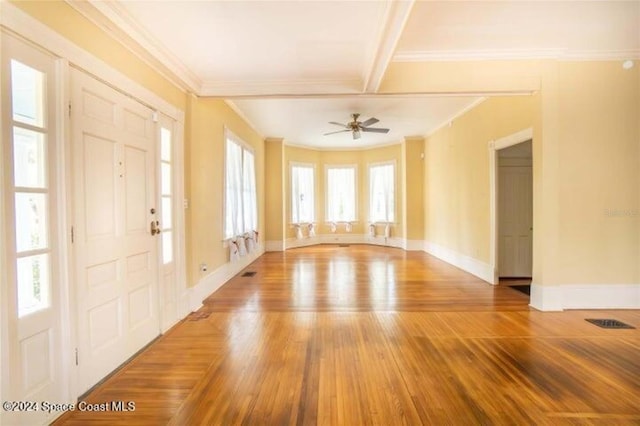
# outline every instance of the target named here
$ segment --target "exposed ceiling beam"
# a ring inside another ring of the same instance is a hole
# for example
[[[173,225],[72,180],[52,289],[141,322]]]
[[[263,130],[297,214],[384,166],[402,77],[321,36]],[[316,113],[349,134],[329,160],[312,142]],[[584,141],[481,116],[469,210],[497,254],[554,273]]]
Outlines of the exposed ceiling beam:
[[[401,36],[414,4],[416,0],[393,0],[389,2],[385,17],[385,23],[379,37],[377,48],[373,60],[365,78],[363,91],[369,93],[373,93],[377,92],[388,65],[393,57],[397,44]]]
[[[452,91],[421,91],[386,92],[378,93],[349,93],[337,92],[288,94],[286,93],[264,94],[242,95],[204,95],[203,98],[216,98],[230,100],[271,99],[338,99],[342,98],[355,99],[365,99],[369,98],[373,99],[386,98],[429,98],[458,97],[480,97],[503,96],[528,96],[533,94],[536,90],[493,90],[489,91],[462,91],[458,92]]]

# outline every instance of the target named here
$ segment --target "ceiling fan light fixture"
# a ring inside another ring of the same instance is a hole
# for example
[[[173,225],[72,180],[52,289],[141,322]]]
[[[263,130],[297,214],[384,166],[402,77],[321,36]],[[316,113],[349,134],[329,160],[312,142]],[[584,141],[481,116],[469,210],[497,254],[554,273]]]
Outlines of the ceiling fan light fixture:
[[[347,132],[351,131],[354,140],[361,138],[361,132],[382,133],[388,133],[390,129],[384,128],[374,128],[369,126],[380,121],[376,118],[372,117],[368,119],[363,122],[358,121],[360,114],[356,113],[352,113],[352,121],[346,124],[341,123],[332,121],[328,123],[331,124],[336,125],[344,128],[344,130],[329,132],[324,134],[325,136],[330,135],[337,133]]]

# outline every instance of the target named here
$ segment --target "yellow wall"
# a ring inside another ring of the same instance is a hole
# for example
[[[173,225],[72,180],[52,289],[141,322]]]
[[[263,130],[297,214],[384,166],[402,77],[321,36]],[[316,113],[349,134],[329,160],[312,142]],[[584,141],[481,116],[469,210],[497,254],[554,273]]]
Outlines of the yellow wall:
[[[401,180],[403,163],[401,157],[402,152],[401,144],[387,146],[363,150],[341,151],[322,151],[291,146],[285,146],[285,215],[286,231],[285,238],[295,238],[295,230],[290,226],[291,216],[290,167],[291,162],[313,164],[316,169],[316,185],[315,189],[317,234],[330,234],[330,228],[325,222],[325,166],[347,164],[357,166],[357,185],[358,189],[357,212],[357,223],[353,224],[352,234],[362,234],[367,233],[369,192],[368,169],[369,164],[388,161],[395,161],[396,167],[396,221],[392,229],[392,237],[403,237],[403,201],[401,185]],[[337,232],[341,234],[345,232],[344,226],[339,226]]]
[[[403,162],[401,181],[403,181],[404,216],[403,220],[404,230],[403,234],[407,240],[424,240],[424,181],[424,138],[409,137],[404,139],[402,156]]]
[[[528,92],[539,90],[542,84],[541,80],[540,68],[545,61],[497,61],[411,62],[392,62],[387,69],[379,90],[382,93],[442,93],[446,94],[455,93],[516,92]]]
[[[285,228],[284,183],[286,169],[284,161],[284,146],[282,138],[278,139],[268,139],[265,143],[265,161],[266,165],[265,169],[266,211],[266,217],[265,232],[263,241],[283,242],[285,238]]]
[[[205,273],[200,272],[199,264],[207,263],[209,273],[228,261],[228,249],[223,246],[224,166],[225,141],[224,134],[225,127],[231,131],[254,149],[255,158],[258,200],[258,220],[259,234],[264,237],[265,215],[265,157],[264,140],[235,113],[224,101],[216,99],[202,99],[191,97],[189,111],[190,144],[184,172],[189,176],[189,207],[186,211],[186,218],[188,226],[187,241],[187,268],[190,285],[195,284]]]
[[[504,68],[513,72],[504,81],[496,82],[495,77],[468,69],[464,71],[475,78],[469,87],[495,87],[516,90],[526,87],[523,81],[539,79],[540,88],[533,96],[493,97],[427,138],[425,172],[425,239],[485,262],[489,262],[489,186],[487,142],[533,126],[534,220],[534,283],[541,285],[582,284],[637,284],[640,280],[640,72],[637,64],[632,70],[623,70],[620,62],[569,62],[541,61],[537,62],[503,64]],[[405,72],[416,77],[408,83],[387,79],[386,90],[396,90],[409,84],[412,90],[440,90],[448,86],[437,79],[428,81],[416,73],[428,65],[408,65]],[[402,63],[392,68],[396,79],[402,74]],[[438,65],[431,72],[437,74],[445,65]],[[486,65],[481,66],[491,70],[496,64]]]
[[[487,263],[490,261],[490,241],[489,164],[488,143],[532,126],[537,103],[536,96],[519,96],[517,97],[498,97],[489,99],[467,113],[453,121],[451,126],[444,127],[426,139],[425,178],[425,240],[445,247]]]
[[[561,255],[556,278],[559,284],[570,283],[636,284],[640,282],[640,145],[640,69],[637,64],[630,70],[624,70],[619,62],[575,62],[559,64],[559,164],[558,196],[560,201],[559,212],[559,250]]]
[[[185,92],[167,80],[139,58],[84,17],[64,1],[19,1],[11,0],[11,3],[74,43],[164,99],[171,104],[184,111],[186,106],[186,97]]]

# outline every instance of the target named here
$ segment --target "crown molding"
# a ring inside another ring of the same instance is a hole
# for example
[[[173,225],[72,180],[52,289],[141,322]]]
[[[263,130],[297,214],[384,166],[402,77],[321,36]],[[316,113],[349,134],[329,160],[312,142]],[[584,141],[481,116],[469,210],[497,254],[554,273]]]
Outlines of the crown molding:
[[[362,84],[360,79],[304,79],[300,80],[275,80],[253,81],[205,81],[201,87],[200,95],[204,97],[223,97],[227,98],[259,96],[305,96],[324,95],[328,93],[350,95],[360,94],[360,88]]]
[[[617,60],[636,59],[640,58],[640,50],[636,49],[626,50],[596,51],[575,51],[559,48],[555,49],[514,49],[435,51],[399,51],[393,57],[393,62],[440,62],[473,61],[508,60],[542,60],[546,59],[568,61],[587,61],[591,60],[596,61]]]
[[[416,0],[410,0],[406,1],[388,1],[384,19],[384,24],[377,38],[377,47],[371,65],[365,73],[363,88],[363,92],[376,93],[379,88],[387,68],[393,57],[395,49],[407,22],[414,4]]]
[[[183,90],[198,93],[202,84],[201,80],[149,33],[117,2],[89,0],[65,0],[65,2],[98,27],[104,31],[160,74]]]

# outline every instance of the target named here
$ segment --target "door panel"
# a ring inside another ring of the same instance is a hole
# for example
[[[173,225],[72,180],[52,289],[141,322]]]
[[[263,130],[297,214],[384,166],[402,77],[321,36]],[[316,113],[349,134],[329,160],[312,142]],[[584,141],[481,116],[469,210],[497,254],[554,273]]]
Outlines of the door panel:
[[[532,277],[532,168],[528,166],[504,166],[499,168],[499,273],[501,277]]]
[[[114,177],[116,173],[117,141],[96,137],[90,134],[82,134],[82,146],[84,153],[83,165],[84,183],[84,190],[86,226],[85,234],[87,239],[101,239],[115,236],[117,219],[115,198],[116,190]]]
[[[78,70],[72,70],[71,77],[72,100],[72,135],[74,143],[75,193],[75,217],[78,231],[75,246],[78,287],[77,295],[80,382],[81,391],[88,389],[159,334],[157,249],[159,237],[150,236],[149,225],[157,217],[150,212],[155,207],[155,138],[151,110]]]

